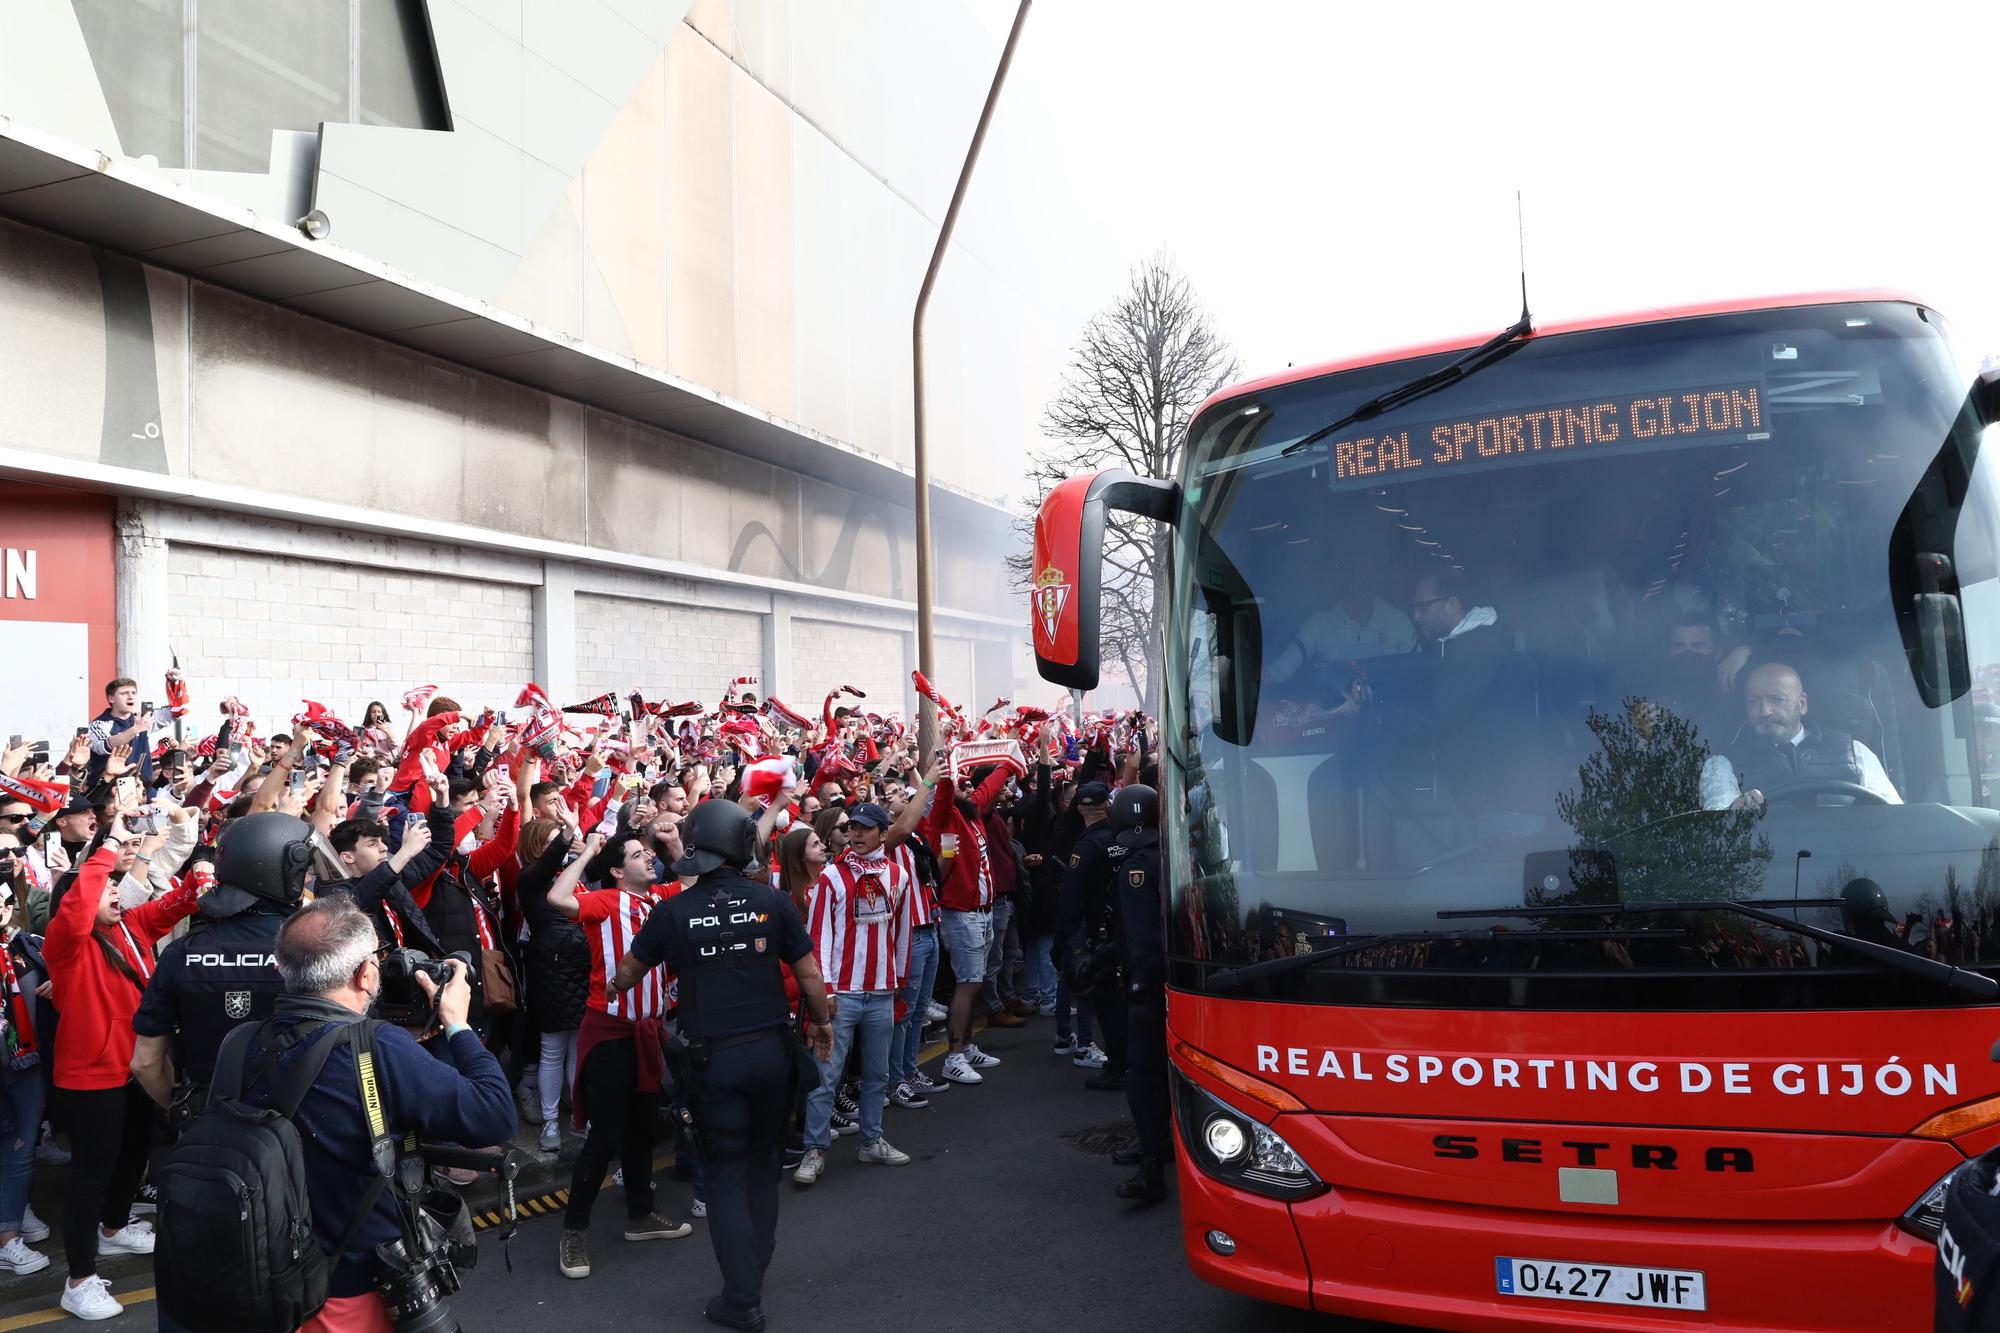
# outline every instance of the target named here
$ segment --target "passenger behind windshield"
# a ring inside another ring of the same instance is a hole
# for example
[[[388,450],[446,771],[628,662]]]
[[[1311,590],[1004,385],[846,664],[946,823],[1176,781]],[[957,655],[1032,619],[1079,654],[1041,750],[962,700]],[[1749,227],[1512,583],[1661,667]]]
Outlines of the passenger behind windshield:
[[[1845,732],[1807,722],[1809,700],[1797,670],[1785,663],[1769,662],[1752,669],[1743,683],[1745,728],[1724,753],[1711,756],[1702,766],[1701,799],[1706,810],[1762,809],[1772,794],[1805,783],[1842,782],[1862,787],[1890,805],[1903,803],[1872,749]]]
[[[1290,642],[1272,660],[1266,673],[1271,681],[1282,684],[1302,675],[1316,687],[1323,703],[1357,706],[1362,687],[1345,665],[1354,660],[1410,653],[1416,646],[1416,634],[1410,620],[1379,594],[1369,571],[1386,567],[1386,560],[1371,559],[1366,551],[1341,549],[1315,577],[1336,590],[1334,603],[1309,613]]]

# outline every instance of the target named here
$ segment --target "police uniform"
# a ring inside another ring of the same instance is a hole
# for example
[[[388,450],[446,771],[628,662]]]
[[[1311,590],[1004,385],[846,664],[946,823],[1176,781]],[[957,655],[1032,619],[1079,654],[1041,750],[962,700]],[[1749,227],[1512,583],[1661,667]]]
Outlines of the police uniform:
[[[777,1159],[792,1106],[797,1051],[780,963],[791,964],[811,953],[811,942],[790,896],[744,877],[732,864],[704,872],[694,885],[653,910],[630,947],[631,956],[646,966],[665,965],[678,980],[678,1028],[689,1049],[691,1107],[702,1142],[709,1229],[724,1283],[721,1301],[744,1320],[738,1327],[762,1327],[760,1304],[763,1275],[774,1252],[778,1201]]]
[[[1117,861],[1125,855],[1107,819],[1087,827],[1073,846],[1059,898],[1058,938],[1067,950],[1066,969],[1072,969],[1108,940],[1115,909],[1112,890]],[[1090,993],[1078,993],[1075,998],[1089,1005],[1101,1030],[1107,1062],[1101,1074],[1088,1082],[1114,1090],[1127,1069],[1128,1050],[1126,1009],[1123,993],[1107,986]]]
[[[269,811],[232,821],[217,843],[217,886],[202,897],[195,926],[165,952],[145,990],[132,1025],[140,1037],[170,1038],[177,1075],[183,1090],[203,1090],[211,1078],[222,1039],[236,1026],[269,1018],[284,986],[275,961],[278,932],[301,896],[311,857],[310,826],[295,817]]]
[[[170,1038],[176,1073],[183,1088],[201,1089],[208,1085],[222,1040],[234,1027],[268,1019],[284,986],[275,964],[277,937],[288,914],[285,909],[230,886],[219,885],[204,895],[193,927],[163,953],[132,1021],[138,1036]]]
[[[1163,885],[1158,830],[1150,827],[1128,830],[1118,835],[1119,858],[1115,875],[1116,927],[1128,1020],[1128,1077],[1126,1093],[1137,1131],[1142,1163],[1163,1163],[1173,1148],[1167,1070],[1164,922],[1161,897]]]

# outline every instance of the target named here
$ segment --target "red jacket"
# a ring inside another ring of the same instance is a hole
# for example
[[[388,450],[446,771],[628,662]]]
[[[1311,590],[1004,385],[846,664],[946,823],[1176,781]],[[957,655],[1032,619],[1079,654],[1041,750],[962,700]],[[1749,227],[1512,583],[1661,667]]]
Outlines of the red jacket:
[[[155,944],[197,908],[197,896],[191,880],[157,899],[124,912],[119,925],[98,933],[94,920],[118,857],[115,848],[100,848],[84,865],[50,921],[43,946],[53,985],[53,1003],[61,1015],[53,1061],[54,1086],[75,1091],[115,1089],[128,1082],[135,1043],[133,1020],[144,987],[109,960],[100,939],[116,950],[138,978],[150,978],[156,966]]]
[[[426,719],[414,729],[406,740],[391,787],[395,791],[411,790],[410,809],[419,813],[429,810],[431,795],[422,770],[421,755],[428,748],[440,772],[448,769],[453,752],[477,745],[482,738],[481,732],[471,729],[449,739],[440,739],[442,729],[460,720],[460,713],[445,712]]]
[[[954,781],[946,775],[934,790],[932,804],[919,826],[927,844],[937,853],[943,879],[936,892],[940,908],[963,911],[991,908],[994,885],[985,832],[980,823],[966,819],[956,806]],[[982,817],[992,809],[1010,777],[1007,769],[996,767],[971,797]],[[948,858],[943,855],[945,833],[957,836],[957,856]]]

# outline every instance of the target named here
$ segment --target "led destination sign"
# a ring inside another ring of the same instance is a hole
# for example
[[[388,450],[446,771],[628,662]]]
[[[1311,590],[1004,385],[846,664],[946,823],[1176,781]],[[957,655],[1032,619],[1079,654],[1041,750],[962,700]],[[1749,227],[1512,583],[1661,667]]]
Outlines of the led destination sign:
[[[1533,454],[1685,441],[1757,438],[1768,434],[1762,386],[1750,383],[1665,392],[1636,394],[1469,417],[1336,439],[1330,445],[1334,483],[1374,479],[1397,473],[1454,468]]]

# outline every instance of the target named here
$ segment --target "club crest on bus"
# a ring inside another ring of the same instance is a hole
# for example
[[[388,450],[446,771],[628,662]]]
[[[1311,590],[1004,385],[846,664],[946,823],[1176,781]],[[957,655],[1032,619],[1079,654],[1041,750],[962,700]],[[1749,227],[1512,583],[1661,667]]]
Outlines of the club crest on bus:
[[[1052,643],[1056,638],[1061,618],[1069,597],[1072,586],[1059,568],[1051,565],[1037,576],[1032,600],[1045,637]]]

